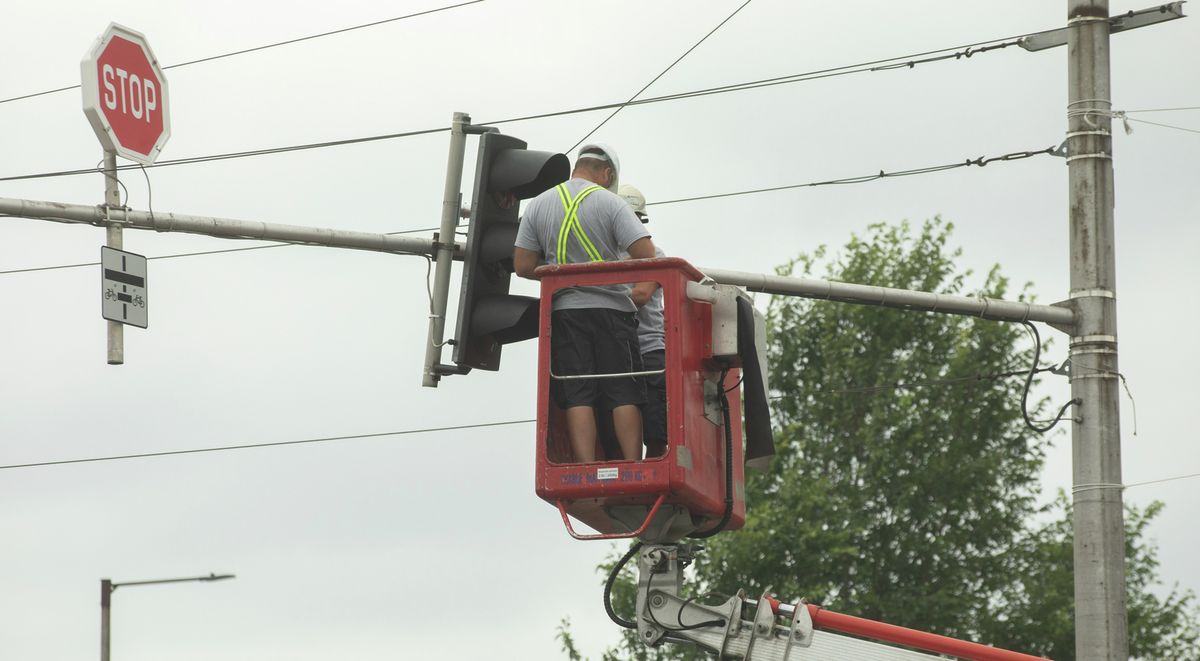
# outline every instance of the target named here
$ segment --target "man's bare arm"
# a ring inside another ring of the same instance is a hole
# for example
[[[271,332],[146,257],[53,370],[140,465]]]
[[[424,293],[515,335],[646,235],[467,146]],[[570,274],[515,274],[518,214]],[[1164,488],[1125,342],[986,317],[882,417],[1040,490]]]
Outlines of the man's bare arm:
[[[644,237],[631,244],[627,251],[632,259],[647,259],[656,257],[656,250],[650,237]],[[636,283],[631,293],[631,298],[638,307],[645,305],[659,287],[659,283],[652,281]]]
[[[650,237],[643,237],[630,245],[627,251],[632,259],[649,259],[656,257],[656,249]]]
[[[514,247],[513,257],[514,271],[518,276],[529,279],[535,279],[534,272],[538,265],[539,257],[538,252],[518,247]]]
[[[638,282],[633,288],[631,292],[630,297],[637,307],[642,307],[647,303],[659,287],[659,283],[655,281]]]

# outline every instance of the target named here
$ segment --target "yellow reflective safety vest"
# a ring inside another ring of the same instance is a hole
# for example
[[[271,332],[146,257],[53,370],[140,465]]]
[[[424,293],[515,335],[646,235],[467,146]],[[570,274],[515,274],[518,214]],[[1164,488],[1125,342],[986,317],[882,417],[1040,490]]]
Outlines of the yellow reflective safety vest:
[[[568,252],[569,242],[572,236],[587,255],[590,262],[605,262],[603,258],[583,229],[577,214],[580,204],[587,196],[603,187],[595,185],[583,189],[573,200],[564,183],[556,187],[564,208],[564,217],[558,233],[555,257],[558,264],[566,264],[572,262]]]

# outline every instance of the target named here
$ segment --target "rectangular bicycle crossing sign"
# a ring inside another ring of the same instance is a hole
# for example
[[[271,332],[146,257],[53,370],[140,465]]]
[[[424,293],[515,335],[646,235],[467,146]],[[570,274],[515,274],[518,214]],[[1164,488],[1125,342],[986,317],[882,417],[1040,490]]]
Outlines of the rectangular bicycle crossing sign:
[[[148,327],[147,262],[146,256],[139,255],[103,246],[101,250],[102,282],[102,316],[106,319],[120,323],[144,328]]]

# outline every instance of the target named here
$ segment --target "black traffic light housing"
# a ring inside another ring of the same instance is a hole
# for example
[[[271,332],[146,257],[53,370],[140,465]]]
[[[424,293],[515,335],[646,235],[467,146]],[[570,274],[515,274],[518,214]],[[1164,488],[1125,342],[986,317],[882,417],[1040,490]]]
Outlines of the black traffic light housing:
[[[525,141],[492,131],[481,134],[468,235],[465,248],[453,360],[462,369],[499,370],[502,345],[535,337],[538,333],[538,298],[508,294],[512,273],[512,253],[519,223],[518,200],[533,197],[568,179],[571,170],[565,154],[527,150]]]

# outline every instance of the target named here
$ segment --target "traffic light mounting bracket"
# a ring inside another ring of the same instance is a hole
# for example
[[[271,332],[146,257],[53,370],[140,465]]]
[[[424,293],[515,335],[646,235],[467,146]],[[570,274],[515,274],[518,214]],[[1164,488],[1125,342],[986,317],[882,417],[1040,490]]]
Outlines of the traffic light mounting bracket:
[[[434,248],[436,271],[433,287],[423,386],[435,388],[443,375],[468,373],[473,369],[498,370],[501,345],[537,336],[537,298],[508,294],[512,272],[511,255],[518,222],[518,200],[531,198],[569,178],[569,161],[564,154],[526,150],[527,142],[500,133],[495,127],[471,125],[468,114],[454,113],[441,224]],[[465,136],[481,135],[467,236],[464,246],[453,241],[455,227],[461,208],[461,181],[465,150]],[[451,262],[456,259],[463,261],[458,317],[453,339],[443,341],[445,327]],[[441,363],[441,348],[448,344],[453,346],[454,365]]]

